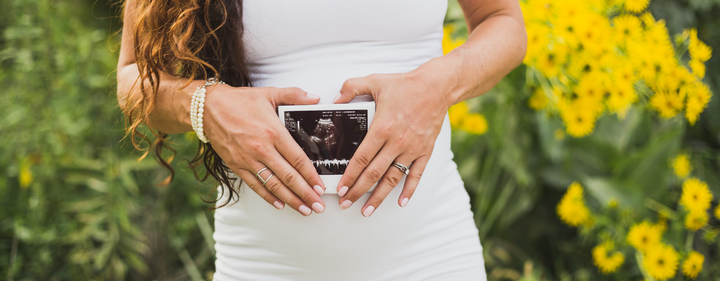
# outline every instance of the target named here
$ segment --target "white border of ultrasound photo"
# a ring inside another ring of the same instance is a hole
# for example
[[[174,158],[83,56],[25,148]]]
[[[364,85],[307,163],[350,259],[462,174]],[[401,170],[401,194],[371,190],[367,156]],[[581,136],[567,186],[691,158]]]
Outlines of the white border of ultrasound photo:
[[[284,126],[286,125],[284,116],[285,112],[300,111],[313,111],[336,110],[367,110],[368,114],[368,129],[372,122],[375,111],[375,102],[354,102],[356,103],[340,104],[330,104],[308,105],[300,105],[278,106],[278,115]],[[326,188],[325,193],[333,194],[337,194],[337,186],[342,176],[343,175],[320,175]],[[375,184],[368,192],[373,191],[376,185]]]

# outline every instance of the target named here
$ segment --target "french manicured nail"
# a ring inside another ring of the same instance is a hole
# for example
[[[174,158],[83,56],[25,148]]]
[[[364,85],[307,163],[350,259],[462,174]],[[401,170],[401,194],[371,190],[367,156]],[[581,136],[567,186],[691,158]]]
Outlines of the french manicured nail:
[[[284,204],[283,203],[279,201],[275,201],[273,204],[275,208],[278,208],[276,209],[280,210],[284,208]]]
[[[407,204],[409,200],[409,198],[403,198],[400,204],[401,207],[405,207]]]
[[[311,210],[308,206],[304,205],[303,205],[299,207],[299,211],[304,215],[306,216],[310,215],[312,211]]]
[[[353,202],[349,200],[346,200],[344,201],[340,204],[340,207],[343,209],[348,209],[353,203]]]
[[[311,94],[307,94],[307,97],[313,99],[320,99],[320,97],[316,95]]]
[[[342,197],[346,194],[349,189],[347,186],[345,186],[341,187],[338,191],[338,195],[341,197]]]
[[[312,204],[312,206],[313,210],[317,213],[322,213],[324,210],[324,206],[318,202],[316,202]]]
[[[338,93],[334,99],[333,102],[334,103],[341,97],[341,93]]]
[[[372,215],[375,209],[373,205],[369,206],[364,210],[362,214],[364,215],[362,216],[368,217]]]
[[[321,186],[317,185],[316,184],[313,188],[316,193],[321,196],[322,195],[324,194],[324,191]]]

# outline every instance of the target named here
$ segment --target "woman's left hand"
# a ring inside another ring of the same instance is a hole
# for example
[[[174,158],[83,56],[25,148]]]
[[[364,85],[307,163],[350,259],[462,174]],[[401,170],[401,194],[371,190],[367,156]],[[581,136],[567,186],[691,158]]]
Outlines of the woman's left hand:
[[[339,201],[341,208],[347,209],[376,183],[379,183],[361,210],[364,216],[369,217],[379,206],[387,196],[400,182],[404,174],[399,168],[394,167],[392,163],[399,163],[411,168],[397,203],[404,208],[415,190],[431,155],[436,140],[451,102],[436,77],[431,77],[414,72],[397,74],[375,74],[360,78],[353,78],[346,81],[334,103],[346,103],[360,95],[372,95],[376,103],[376,113],[367,134],[352,158],[338,186],[338,193],[341,197]]]

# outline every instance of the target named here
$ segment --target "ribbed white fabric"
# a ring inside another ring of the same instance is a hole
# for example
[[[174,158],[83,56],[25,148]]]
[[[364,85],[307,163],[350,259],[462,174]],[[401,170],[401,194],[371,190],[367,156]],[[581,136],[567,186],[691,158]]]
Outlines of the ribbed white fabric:
[[[237,203],[217,210],[215,214],[215,246],[217,253],[215,280],[486,280],[482,252],[470,209],[469,199],[452,158],[448,117],[436,142],[433,154],[415,194],[405,209],[396,204],[402,188],[396,188],[370,218],[362,217],[360,210],[370,193],[364,196],[348,210],[339,209],[337,194],[322,195],[327,207],[324,213],[304,217],[288,207],[279,211],[267,203],[244,184],[239,186],[241,197]],[[331,103],[345,80],[375,73],[394,73],[411,71],[432,58],[441,56],[442,23],[447,0],[323,0],[303,1],[281,0],[244,0],[245,43],[248,47],[255,86],[298,87],[310,93],[321,96],[321,103]]]

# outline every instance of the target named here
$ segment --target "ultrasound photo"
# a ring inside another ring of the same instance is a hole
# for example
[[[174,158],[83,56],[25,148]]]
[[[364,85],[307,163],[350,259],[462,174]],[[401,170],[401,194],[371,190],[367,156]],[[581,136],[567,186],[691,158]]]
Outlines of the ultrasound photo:
[[[368,125],[368,110],[318,110],[316,111],[286,111],[284,115],[286,127],[296,141],[300,145],[316,168],[317,172],[321,175],[338,175],[344,172],[350,160],[367,133]]]

